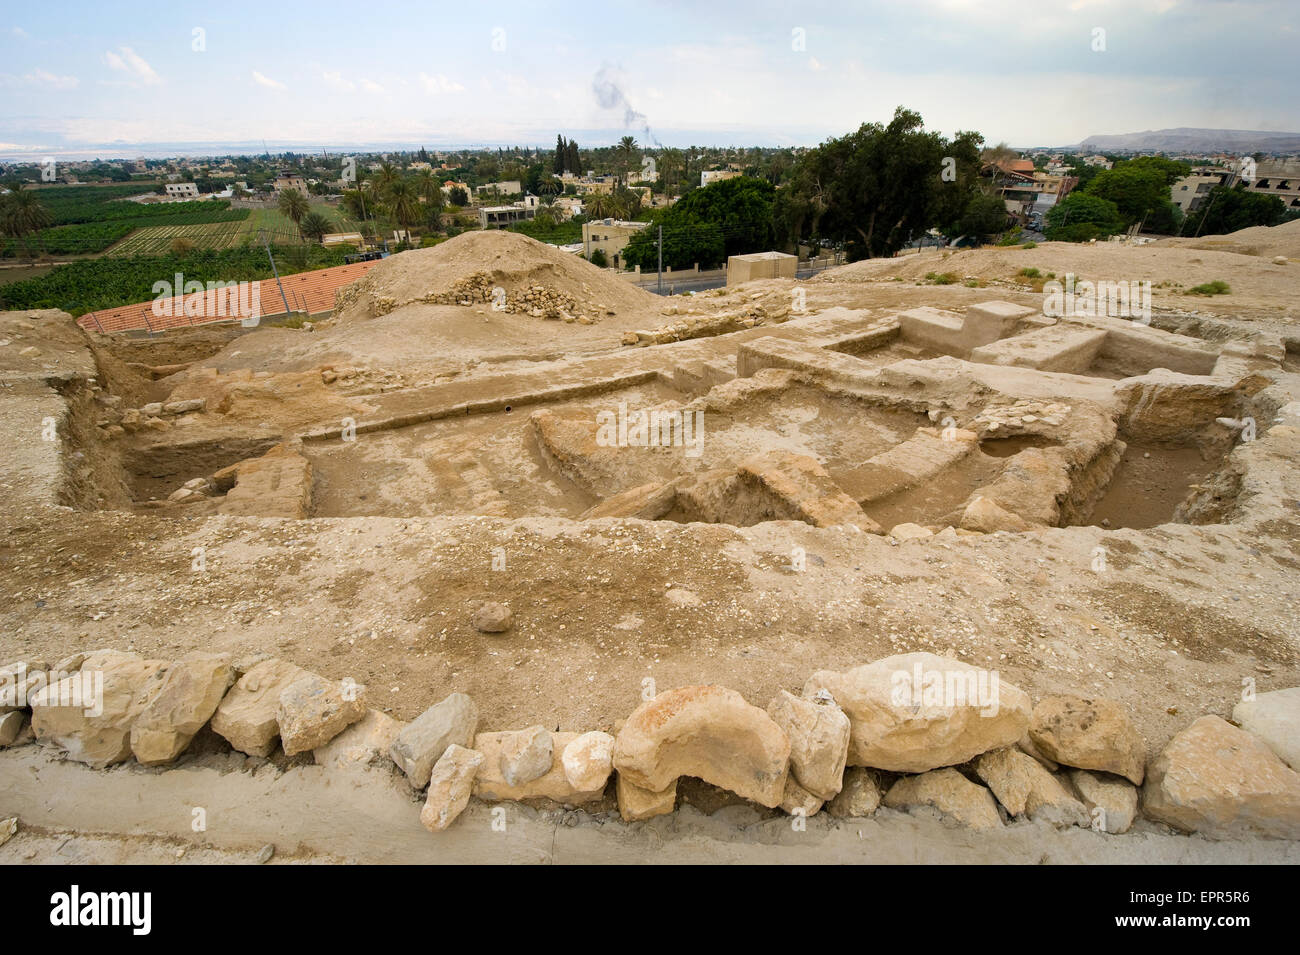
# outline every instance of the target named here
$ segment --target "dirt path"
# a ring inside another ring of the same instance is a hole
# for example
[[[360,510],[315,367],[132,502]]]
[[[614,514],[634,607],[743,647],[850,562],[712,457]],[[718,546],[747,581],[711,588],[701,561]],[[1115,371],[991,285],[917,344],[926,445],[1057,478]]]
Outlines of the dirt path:
[[[643,824],[624,825],[614,813],[539,811],[509,802],[496,807],[475,800],[452,828],[434,837],[419,825],[419,805],[406,783],[383,771],[330,774],[315,765],[280,772],[269,764],[254,772],[195,767],[153,772],[130,766],[103,773],[48,758],[37,746],[0,752],[0,815],[18,814],[24,829],[0,850],[0,863],[169,863],[250,862],[265,843],[274,845],[278,862],[591,864],[596,863],[849,864],[853,863],[1104,864],[1300,864],[1300,844],[1263,840],[1220,842],[1169,834],[1142,821],[1125,836],[1109,836],[1079,829],[1063,831],[1024,821],[987,835],[945,825],[936,818],[881,809],[868,820],[834,820],[822,813],[807,821],[806,831],[796,831],[790,818],[737,805],[707,815],[691,806]],[[206,832],[193,832],[194,809],[206,810]]]

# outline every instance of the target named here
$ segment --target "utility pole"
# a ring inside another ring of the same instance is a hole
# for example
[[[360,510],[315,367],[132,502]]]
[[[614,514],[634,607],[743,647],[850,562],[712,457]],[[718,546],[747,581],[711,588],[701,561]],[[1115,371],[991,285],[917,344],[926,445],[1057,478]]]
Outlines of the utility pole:
[[[291,310],[284,290],[272,255],[263,230],[259,230],[259,235],[262,239],[270,263],[284,304],[286,315],[290,314]]]
[[[661,222],[658,226],[657,252],[658,250],[658,269],[657,292],[661,297],[663,293],[662,284],[662,226]]]

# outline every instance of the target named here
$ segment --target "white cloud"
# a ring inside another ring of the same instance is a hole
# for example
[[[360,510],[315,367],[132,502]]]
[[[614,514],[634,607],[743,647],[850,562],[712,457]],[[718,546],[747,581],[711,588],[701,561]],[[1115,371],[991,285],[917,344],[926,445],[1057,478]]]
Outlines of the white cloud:
[[[425,92],[432,94],[464,91],[465,87],[458,82],[450,80],[445,76],[441,74],[431,76],[422,72],[418,76]]]
[[[364,77],[359,78],[354,81],[346,77],[339,71],[323,71],[322,78],[326,85],[337,92],[355,92],[358,88],[364,92],[372,94],[381,94],[386,92],[385,87],[379,83]]]
[[[24,75],[23,80],[29,84],[41,86],[56,90],[68,90],[76,88],[79,84],[79,79],[74,76],[64,76],[56,75],[38,68]]]
[[[343,77],[340,72],[336,71],[332,72],[326,70],[323,74],[323,79],[326,85],[335,90],[341,92],[350,92],[355,90],[355,84]]]
[[[16,37],[23,40],[27,40],[30,39],[30,35],[19,26],[13,26],[11,29],[11,33]]]
[[[288,89],[284,83],[271,79],[260,72],[256,70],[252,70],[252,79],[259,85],[270,89],[281,90]]]
[[[131,47],[121,46],[117,52],[107,51],[104,55],[104,62],[114,71],[126,73],[134,82],[146,85],[152,85],[161,83],[161,79],[148,62],[136,53]]]
[[[810,56],[809,59],[809,68],[815,72],[819,72],[825,69],[823,65],[816,57]]]
[[[60,76],[38,68],[19,77],[11,74],[0,74],[0,86],[8,88],[38,87],[50,90],[62,91],[76,88],[79,84],[79,79],[74,76]]]

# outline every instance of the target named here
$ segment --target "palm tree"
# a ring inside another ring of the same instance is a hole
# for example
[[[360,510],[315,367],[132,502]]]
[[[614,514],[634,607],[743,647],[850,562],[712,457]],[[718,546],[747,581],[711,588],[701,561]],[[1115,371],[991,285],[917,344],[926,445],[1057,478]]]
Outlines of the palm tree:
[[[310,205],[306,197],[299,191],[295,189],[285,189],[280,194],[278,205],[279,211],[292,220],[296,226],[300,224],[302,220],[310,211]]]
[[[660,171],[665,187],[670,188],[684,178],[684,157],[682,151],[676,148],[670,148],[663,151],[660,156],[662,167]]]
[[[34,260],[30,237],[51,225],[53,218],[33,192],[20,190],[13,190],[0,199],[0,233],[22,241],[30,259]]]
[[[391,183],[387,190],[385,206],[388,213],[399,226],[407,229],[419,223],[425,216],[415,184],[409,179],[398,178]]]
[[[596,194],[588,197],[584,202],[584,206],[589,217],[595,219],[602,219],[616,214],[617,203],[612,195],[604,194]]]
[[[619,163],[623,171],[622,182],[626,184],[635,155],[638,149],[638,145],[633,136],[623,136],[615,148]]]
[[[313,211],[304,216],[298,226],[301,234],[304,238],[309,238],[318,242],[322,240],[323,236],[333,231],[334,227],[332,222],[323,214]]]
[[[633,218],[639,213],[641,205],[641,194],[625,186],[616,190],[613,194],[618,216],[622,218]]]
[[[442,187],[441,183],[431,169],[420,170],[416,177],[416,187],[418,195],[427,202],[442,198]]]
[[[403,177],[395,165],[389,162],[383,162],[380,169],[373,178],[375,190],[381,198],[387,198],[387,194],[390,188]]]

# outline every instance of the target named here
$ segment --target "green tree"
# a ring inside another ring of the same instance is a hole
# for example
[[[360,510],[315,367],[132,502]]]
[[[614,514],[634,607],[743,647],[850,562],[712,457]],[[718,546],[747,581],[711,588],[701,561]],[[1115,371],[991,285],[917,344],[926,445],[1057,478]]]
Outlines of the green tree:
[[[561,175],[566,171],[567,149],[567,144],[563,135],[557,135],[556,147],[552,162],[552,170],[554,174]]]
[[[1054,241],[1085,241],[1095,238],[1101,238],[1122,230],[1124,226],[1123,218],[1114,202],[1086,193],[1075,191],[1059,202],[1048,211],[1045,233],[1047,239]]]
[[[340,204],[349,218],[360,221],[368,219],[374,212],[373,196],[369,194],[370,190],[364,186],[359,189],[344,191]]]
[[[658,239],[660,226],[663,234],[663,263],[668,268],[689,268],[698,262],[703,268],[721,264],[727,256],[771,249],[774,243],[773,205],[776,189],[766,180],[747,177],[737,177],[691,191],[675,205],[655,214],[650,226],[634,236],[624,250],[623,259],[627,265],[653,269],[658,263]]]
[[[29,258],[34,261],[35,257],[31,241],[41,230],[51,226],[53,219],[49,212],[33,192],[20,189],[14,189],[0,198],[0,233],[22,242]]]
[[[1220,235],[1255,226],[1274,226],[1288,219],[1285,204],[1278,197],[1247,191],[1241,183],[1231,188],[1220,186],[1213,188],[1204,201],[1203,207],[1188,216],[1182,228],[1182,235]]]
[[[1156,157],[1144,157],[1136,160],[1117,163],[1111,170],[1103,170],[1092,179],[1082,192],[1114,203],[1127,227],[1143,221],[1145,230],[1169,233],[1175,230],[1179,223],[1179,216],[1170,199],[1170,185],[1188,171],[1185,165]]]
[[[978,193],[971,195],[961,217],[953,228],[949,230],[950,234],[986,237],[1003,232],[1008,227],[1009,215],[1004,201],[999,195]]]
[[[641,206],[641,192],[622,186],[614,191],[613,196],[615,202],[616,214],[623,218],[630,219],[635,219],[640,212]]]
[[[416,175],[415,184],[416,191],[419,197],[426,202],[441,201],[443,197],[442,184],[431,169],[422,170]]]
[[[462,207],[469,205],[469,195],[463,187],[457,186],[451,189],[449,195],[450,202],[453,206]]]
[[[385,208],[389,216],[402,228],[409,229],[416,225],[424,219],[424,211],[415,185],[410,179],[398,178],[389,185],[386,192]]]
[[[659,175],[664,187],[665,191],[671,191],[675,185],[679,185],[685,179],[685,158],[682,150],[675,148],[670,148],[662,151],[659,155]]]
[[[584,208],[588,216],[593,219],[603,219],[617,214],[618,206],[617,202],[612,194],[594,194],[588,196],[584,201]]]
[[[279,211],[294,222],[296,226],[300,224],[302,220],[310,211],[310,205],[306,197],[296,189],[285,189],[280,194],[278,204]]]
[[[633,136],[623,136],[615,149],[618,165],[621,171],[620,181],[625,185],[628,181],[631,168],[639,159],[639,148]]]
[[[846,243],[849,260],[891,255],[908,241],[938,223],[955,221],[963,213],[979,173],[981,136],[966,132],[951,142],[938,133],[926,131],[920,114],[899,106],[889,124],[865,124],[847,136],[830,140],[800,156],[774,207],[779,239],[788,244],[811,239]]]
[[[299,231],[304,237],[319,242],[323,236],[334,231],[334,226],[330,219],[318,212],[313,211],[304,216],[298,224]]]
[[[392,186],[402,178],[401,173],[393,163],[385,161],[381,165],[380,169],[373,175],[374,190],[381,200],[388,200],[388,193]]]

